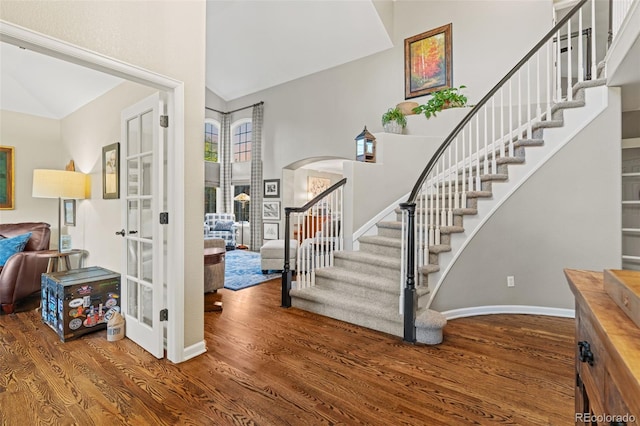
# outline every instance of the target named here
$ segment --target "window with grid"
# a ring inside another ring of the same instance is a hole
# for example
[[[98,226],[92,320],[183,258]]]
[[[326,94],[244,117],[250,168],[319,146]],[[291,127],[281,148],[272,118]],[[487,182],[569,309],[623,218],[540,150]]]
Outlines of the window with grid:
[[[233,128],[233,138],[232,140],[234,157],[233,162],[243,162],[251,160],[252,124],[251,122],[245,122]]]
[[[219,128],[215,123],[207,122],[205,124],[205,136],[204,157],[206,161],[218,162],[218,155]]]

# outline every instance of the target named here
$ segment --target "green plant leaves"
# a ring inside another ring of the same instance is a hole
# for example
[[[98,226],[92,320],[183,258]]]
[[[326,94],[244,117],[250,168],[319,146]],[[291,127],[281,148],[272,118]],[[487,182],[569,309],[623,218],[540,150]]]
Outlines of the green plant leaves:
[[[465,107],[468,101],[467,97],[459,92],[462,89],[466,88],[466,86],[462,85],[457,88],[453,87],[444,89],[440,91],[432,93],[432,97],[424,104],[415,107],[412,111],[417,114],[424,114],[428,120],[431,116],[436,116],[436,113],[448,108]]]
[[[407,124],[405,115],[402,112],[398,107],[393,108],[389,108],[387,112],[382,115],[382,124],[383,126],[387,123],[391,121],[395,121],[404,128]]]

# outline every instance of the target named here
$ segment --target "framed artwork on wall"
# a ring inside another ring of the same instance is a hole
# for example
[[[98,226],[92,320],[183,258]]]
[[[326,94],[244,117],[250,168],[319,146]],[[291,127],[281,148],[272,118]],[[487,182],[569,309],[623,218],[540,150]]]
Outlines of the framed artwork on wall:
[[[76,199],[66,199],[63,201],[64,219],[64,225],[76,226]]]
[[[264,179],[264,198],[280,198],[280,179]]]
[[[452,54],[451,50],[452,38],[452,23],[445,25],[409,38],[405,39],[405,99],[423,96],[452,86]]]
[[[118,142],[102,147],[102,169],[103,191],[103,199],[119,199],[120,192],[119,187],[119,183],[120,163],[119,165],[120,144]]]
[[[0,210],[7,210],[14,209],[15,195],[15,160],[14,156],[15,152],[15,148],[10,146],[0,146]]]
[[[308,179],[307,186],[308,196],[309,200],[310,200],[329,188],[331,186],[331,182],[329,178],[317,177],[313,176],[309,176]]]
[[[263,239],[266,240],[277,240],[279,236],[279,224],[277,223],[264,223],[263,226]]]
[[[263,201],[263,220],[280,220],[280,201]]]

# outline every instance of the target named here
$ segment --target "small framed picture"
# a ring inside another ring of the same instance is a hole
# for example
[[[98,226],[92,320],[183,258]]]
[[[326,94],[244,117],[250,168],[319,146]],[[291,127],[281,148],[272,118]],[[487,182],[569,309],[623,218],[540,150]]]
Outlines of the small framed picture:
[[[277,240],[279,236],[279,224],[277,223],[264,223],[263,226],[263,239],[266,240]]]
[[[120,163],[119,165],[120,144],[118,142],[102,147],[102,169],[103,191],[103,199],[120,199],[119,183]]]
[[[264,198],[280,198],[280,179],[265,179],[264,182]]]
[[[66,199],[63,201],[64,219],[64,224],[70,226],[76,226],[76,199]]]
[[[280,220],[280,201],[263,201],[263,220]]]

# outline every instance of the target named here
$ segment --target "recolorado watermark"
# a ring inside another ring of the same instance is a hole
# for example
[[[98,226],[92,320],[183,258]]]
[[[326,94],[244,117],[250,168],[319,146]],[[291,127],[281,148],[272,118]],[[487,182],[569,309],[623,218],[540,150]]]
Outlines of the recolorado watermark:
[[[597,415],[590,413],[575,413],[575,422],[593,423],[600,424],[609,424],[613,422],[617,422],[618,423],[623,422],[627,424],[636,422],[636,417],[629,413],[621,415],[615,415],[605,414]]]

